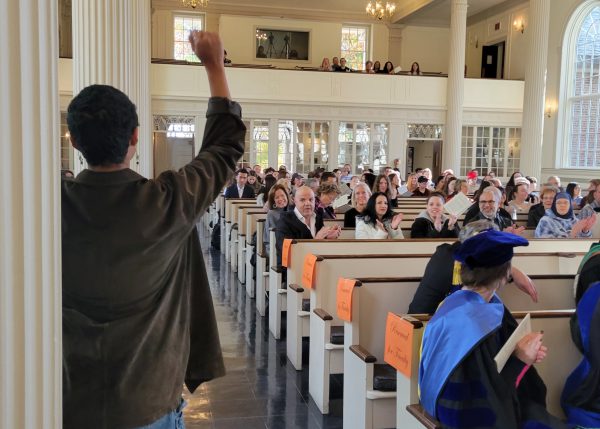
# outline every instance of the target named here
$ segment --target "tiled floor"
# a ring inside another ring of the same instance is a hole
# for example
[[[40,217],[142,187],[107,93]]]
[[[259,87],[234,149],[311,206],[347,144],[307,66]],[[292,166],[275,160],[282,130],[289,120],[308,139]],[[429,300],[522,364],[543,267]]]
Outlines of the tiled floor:
[[[202,231],[201,235],[204,255],[213,296],[227,372],[226,376],[203,385],[192,395],[184,395],[188,403],[185,412],[187,429],[197,429],[212,428],[216,429],[235,428],[248,429],[311,428],[342,428],[342,378],[332,379],[330,414],[324,417],[308,395],[308,366],[301,371],[296,371],[287,359],[285,340],[275,341],[268,331],[268,320],[259,316],[255,310],[255,301],[246,297],[245,288],[239,282],[220,252],[209,249],[210,240],[206,231]]]

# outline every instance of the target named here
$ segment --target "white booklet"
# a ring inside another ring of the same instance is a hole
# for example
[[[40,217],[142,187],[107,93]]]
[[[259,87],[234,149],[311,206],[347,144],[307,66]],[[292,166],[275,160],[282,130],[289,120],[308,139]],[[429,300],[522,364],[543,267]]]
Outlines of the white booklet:
[[[343,194],[337,198],[332,202],[332,206],[335,210],[336,209],[343,206],[348,204],[350,200],[350,195],[346,194]]]
[[[463,194],[460,192],[452,198],[449,202],[444,205],[445,210],[450,214],[458,217],[468,210],[472,204],[468,197]]]
[[[515,330],[495,357],[494,359],[496,363],[498,372],[500,373],[508,360],[513,353],[518,343],[523,337],[532,332],[530,314],[528,313],[521,322]]]

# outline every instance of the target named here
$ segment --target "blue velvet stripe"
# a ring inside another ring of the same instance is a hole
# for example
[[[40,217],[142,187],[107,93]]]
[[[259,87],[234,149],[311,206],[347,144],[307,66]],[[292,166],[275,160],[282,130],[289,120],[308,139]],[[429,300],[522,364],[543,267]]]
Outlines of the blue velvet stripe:
[[[582,297],[577,307],[577,315],[585,352],[589,352],[590,331],[591,329],[592,319],[596,308],[600,300],[600,282],[596,282],[589,287]]]
[[[567,421],[568,424],[574,427],[583,428],[596,429],[600,427],[600,414],[588,411],[578,408],[563,405],[563,407],[566,415],[568,416]]]
[[[521,425],[521,429],[551,429],[553,428],[549,426],[538,421],[526,421]]]
[[[437,417],[444,427],[465,429],[472,428],[494,428],[496,421],[496,414],[491,408],[477,407],[465,409],[455,409],[442,406],[438,404],[437,407]]]
[[[487,392],[484,385],[479,381],[473,381],[461,383],[449,381],[445,386],[440,396],[441,399],[453,401],[470,401],[482,399],[487,399]]]

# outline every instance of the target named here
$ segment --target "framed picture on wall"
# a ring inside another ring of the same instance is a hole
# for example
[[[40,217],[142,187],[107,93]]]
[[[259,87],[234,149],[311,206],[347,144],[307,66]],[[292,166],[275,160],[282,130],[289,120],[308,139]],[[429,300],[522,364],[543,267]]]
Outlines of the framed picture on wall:
[[[255,59],[276,59],[287,60],[308,61],[310,56],[309,48],[310,46],[310,31],[294,30],[287,30],[257,27],[255,34]]]

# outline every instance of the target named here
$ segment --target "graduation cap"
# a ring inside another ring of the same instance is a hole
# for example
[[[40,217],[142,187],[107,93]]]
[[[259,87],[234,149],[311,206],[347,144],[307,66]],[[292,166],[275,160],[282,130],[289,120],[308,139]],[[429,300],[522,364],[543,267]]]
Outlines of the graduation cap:
[[[482,232],[464,241],[454,253],[455,259],[464,264],[471,269],[479,267],[491,267],[501,265],[511,260],[514,254],[513,248],[519,246],[528,246],[529,242],[526,239],[514,234],[490,229]]]

